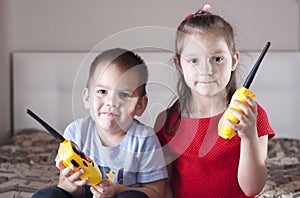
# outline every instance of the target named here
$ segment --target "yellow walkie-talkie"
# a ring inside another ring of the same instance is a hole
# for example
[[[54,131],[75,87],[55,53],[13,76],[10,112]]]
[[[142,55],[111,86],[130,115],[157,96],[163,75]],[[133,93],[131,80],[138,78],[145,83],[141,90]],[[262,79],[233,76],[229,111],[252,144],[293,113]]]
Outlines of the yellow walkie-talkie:
[[[236,100],[243,102],[244,104],[248,104],[247,103],[245,99],[245,96],[249,96],[254,100],[256,96],[255,93],[251,92],[249,89],[250,86],[259,67],[259,66],[271,44],[272,43],[268,42],[267,43],[264,48],[257,61],[250,72],[244,83],[242,87],[237,89],[233,95],[228,108],[232,108],[240,112],[243,112],[237,106],[233,104],[233,101]],[[240,121],[239,120],[231,114],[229,113],[228,109],[227,109],[221,118],[218,125],[218,135],[225,139],[230,139],[236,135],[236,131],[228,126],[225,122],[226,120],[230,120],[232,123],[236,124]]]
[[[74,167],[74,172],[77,172],[78,170],[83,169],[84,171],[80,178],[81,179],[89,178],[88,183],[86,184],[93,186],[99,184],[102,180],[102,175],[97,164],[95,164],[93,160],[83,153],[75,143],[69,140],[67,140],[59,133],[55,130],[49,125],[35,114],[31,110],[27,109],[27,113],[40,123],[60,144],[60,146],[58,152],[60,158],[63,162],[63,164],[67,167],[73,165]]]

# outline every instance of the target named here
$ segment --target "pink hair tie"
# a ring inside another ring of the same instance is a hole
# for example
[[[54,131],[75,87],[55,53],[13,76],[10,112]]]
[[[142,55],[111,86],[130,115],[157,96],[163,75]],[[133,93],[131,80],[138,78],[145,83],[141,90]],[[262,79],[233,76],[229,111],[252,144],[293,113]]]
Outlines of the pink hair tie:
[[[185,17],[186,20],[198,15],[200,15],[207,12],[211,9],[211,6],[209,4],[205,4],[202,9],[201,9],[195,13],[194,14],[190,14]]]
[[[212,7],[208,4],[205,4],[202,9],[198,12],[200,14],[204,12],[208,12],[211,8]]]

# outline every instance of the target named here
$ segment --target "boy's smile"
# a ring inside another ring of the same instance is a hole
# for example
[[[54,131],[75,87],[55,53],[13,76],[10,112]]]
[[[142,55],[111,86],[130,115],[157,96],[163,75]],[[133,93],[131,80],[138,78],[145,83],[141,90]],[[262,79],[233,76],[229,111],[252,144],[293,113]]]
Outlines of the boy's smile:
[[[121,132],[123,133],[127,131],[131,124],[134,117],[137,113],[141,100],[141,96],[139,96],[137,89],[140,86],[139,81],[138,73],[133,69],[124,72],[116,65],[111,64],[107,66],[100,66],[96,69],[92,83],[91,87],[86,91],[87,96],[84,98],[87,98],[86,102],[90,112],[90,114],[96,123],[97,124],[97,128],[100,133],[108,133],[113,134]]]

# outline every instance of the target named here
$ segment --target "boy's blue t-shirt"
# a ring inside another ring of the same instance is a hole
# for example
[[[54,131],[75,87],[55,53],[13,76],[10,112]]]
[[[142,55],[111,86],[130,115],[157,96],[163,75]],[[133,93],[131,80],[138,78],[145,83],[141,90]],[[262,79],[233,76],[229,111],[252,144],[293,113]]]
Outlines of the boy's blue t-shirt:
[[[140,186],[141,183],[146,183],[156,181],[162,179],[167,178],[167,171],[165,166],[165,162],[161,146],[153,129],[142,124],[136,120],[134,120],[121,143],[114,147],[107,147],[103,146],[97,131],[96,125],[90,116],[88,116],[77,120],[68,125],[64,132],[64,136],[66,139],[71,140],[88,156],[98,165],[104,179],[110,179],[115,183],[119,183],[127,186],[136,187]]]

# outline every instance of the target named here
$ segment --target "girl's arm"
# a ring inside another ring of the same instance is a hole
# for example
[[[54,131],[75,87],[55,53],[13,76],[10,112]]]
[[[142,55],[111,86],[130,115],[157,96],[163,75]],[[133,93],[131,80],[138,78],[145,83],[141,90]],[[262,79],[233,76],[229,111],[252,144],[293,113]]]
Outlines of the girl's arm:
[[[258,138],[248,139],[241,139],[240,162],[239,160],[238,178],[239,184],[242,189],[246,195],[251,196],[259,194],[262,190],[265,184],[267,176],[267,167],[266,163],[267,153],[267,148],[268,136],[266,135]]]
[[[230,108],[230,112],[241,121],[237,125],[230,122],[228,122],[233,129],[237,130],[238,134],[241,139],[240,150],[240,157],[238,171],[238,181],[241,188],[246,195],[251,196],[256,195],[261,192],[265,184],[267,175],[267,167],[266,163],[267,155],[267,148],[268,136],[266,135],[258,138],[257,131],[257,105],[254,100],[247,96],[245,98],[248,104],[247,105],[239,101],[235,101],[235,103],[243,112],[243,114]]]
[[[170,165],[167,165],[168,174],[169,176],[166,186],[166,191],[165,198],[173,198],[173,193],[171,185],[172,171],[173,167],[172,164],[168,164]]]

